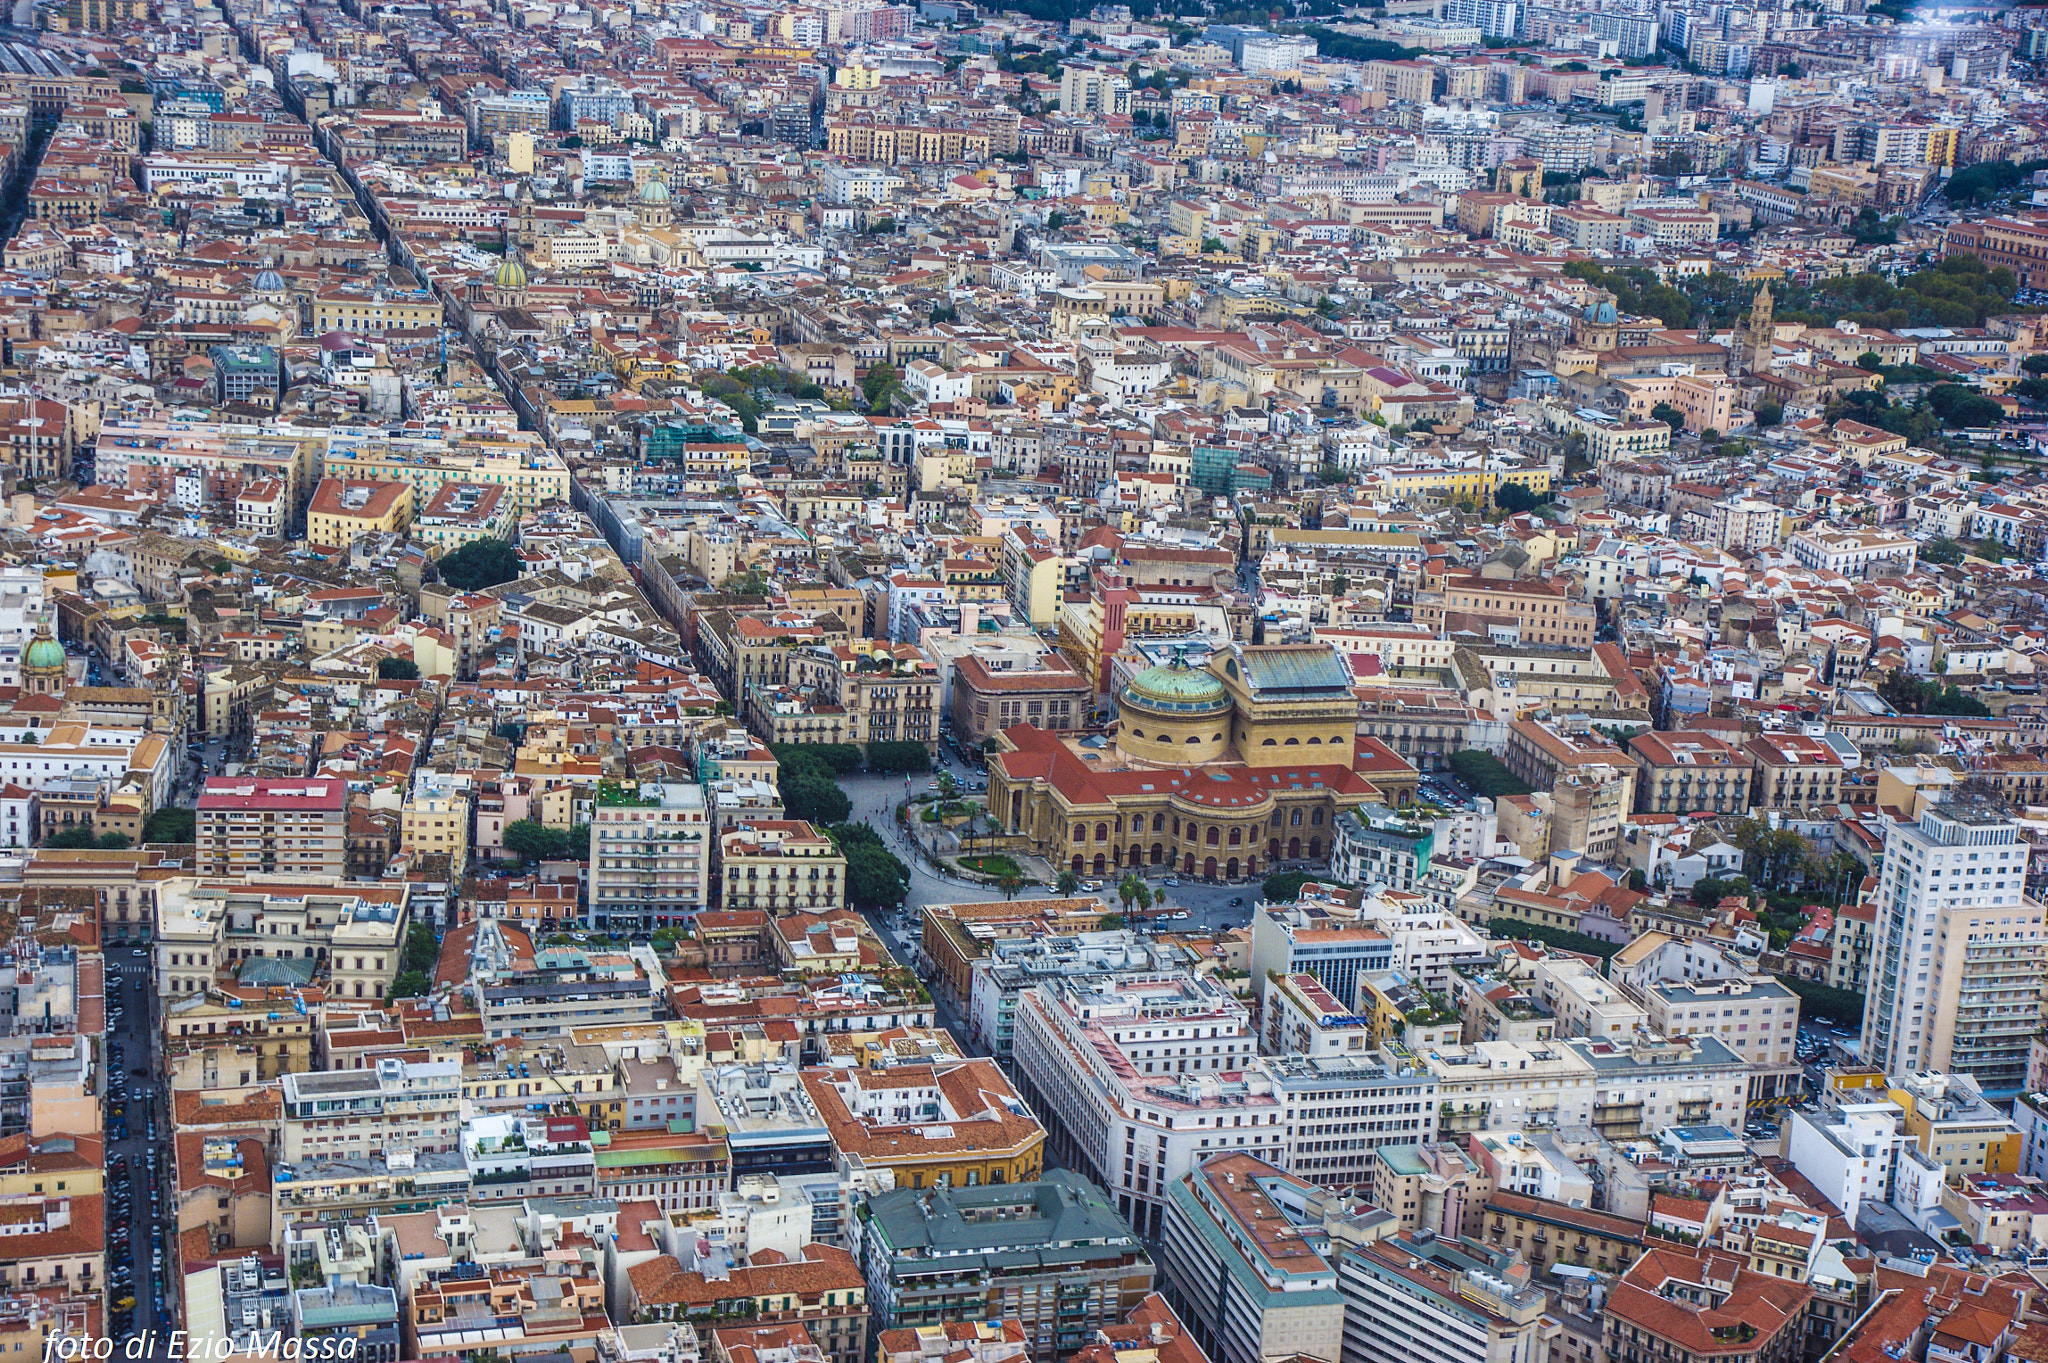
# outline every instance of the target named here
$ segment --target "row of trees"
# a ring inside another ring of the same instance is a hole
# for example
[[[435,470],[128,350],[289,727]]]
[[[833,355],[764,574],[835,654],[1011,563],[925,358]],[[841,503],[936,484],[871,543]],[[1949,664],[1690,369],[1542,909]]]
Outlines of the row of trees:
[[[851,803],[839,786],[840,777],[865,768],[876,771],[912,773],[929,771],[932,765],[929,752],[922,744],[914,742],[875,742],[867,745],[845,744],[769,744],[779,764],[779,787],[787,817],[824,825],[841,823],[851,815]]]
[[[846,888],[849,901],[861,908],[883,908],[901,904],[908,892],[909,876],[908,867],[885,846],[879,833],[867,824],[840,822],[826,827],[825,831],[847,862]]]
[[[439,958],[440,940],[431,923],[418,920],[409,927],[402,951],[399,973],[393,985],[393,998],[424,998],[431,990],[434,971]]]

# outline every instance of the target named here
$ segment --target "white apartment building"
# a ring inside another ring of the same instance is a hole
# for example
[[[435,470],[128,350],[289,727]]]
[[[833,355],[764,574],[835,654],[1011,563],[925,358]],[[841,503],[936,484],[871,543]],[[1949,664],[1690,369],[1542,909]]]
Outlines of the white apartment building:
[[[2048,952],[2042,933],[2042,906],[2022,894],[2030,854],[2008,812],[2000,805],[1953,799],[1929,807],[1916,824],[1894,824],[1887,838],[1882,874],[1875,900],[1877,912],[1862,1039],[1863,1059],[1895,1075],[1933,1071],[1971,1073],[1988,1097],[2009,1097],[2024,1087],[2029,1039],[2042,1025],[2041,980]]]
[[[1046,1122],[1050,1147],[1068,1159],[1080,1159],[1116,1199],[1119,1211],[1142,1236],[1159,1236],[1169,1187],[1207,1156],[1229,1150],[1284,1165],[1287,1137],[1282,1102],[1272,1078],[1258,1065],[1256,1040],[1246,1010],[1216,982],[1177,974],[1114,977],[1077,984],[1042,984],[1018,999],[1013,1050],[1019,1089]]]
[[[1817,1189],[1843,1210],[1844,1218],[1854,1218],[1864,1203],[1892,1203],[1911,1217],[1911,1208],[1937,1206],[1947,1171],[1943,1163],[1926,1155],[1907,1133],[1899,1104],[1888,1100],[1844,1103],[1815,1112],[1791,1111],[1787,1127],[1786,1157]]]
[[[691,783],[644,782],[629,790],[601,789],[592,814],[590,855],[590,922],[594,929],[644,935],[661,927],[686,925],[708,904],[710,826],[703,789]]]
[[[384,1057],[371,1069],[292,1073],[280,1077],[282,1109],[281,1141],[283,1161],[389,1158],[390,1152],[443,1153],[458,1150],[461,1127],[461,1063],[455,1060],[416,1062]]]
[[[1443,1133],[1591,1125],[1595,1092],[1595,1069],[1583,1057],[1556,1041],[1538,1042],[1527,1046],[1501,1041],[1485,1041],[1468,1045],[1442,1048],[1415,1059],[1437,1082],[1440,1105],[1439,1124]]]
[[[1604,1038],[1625,1042],[1648,1020],[1646,1010],[1614,982],[1602,976],[1592,965],[1578,957],[1550,956],[1536,963],[1531,972],[1532,992],[1554,1015],[1556,1036]]]
[[[1879,570],[1903,574],[1913,571],[1919,544],[1911,538],[1877,531],[1835,527],[1823,522],[1794,533],[1787,545],[1796,560],[1809,568],[1858,579]]]
[[[1751,498],[1718,500],[1707,511],[1707,541],[1723,549],[1758,552],[1775,546],[1781,538],[1783,513],[1775,504]]]

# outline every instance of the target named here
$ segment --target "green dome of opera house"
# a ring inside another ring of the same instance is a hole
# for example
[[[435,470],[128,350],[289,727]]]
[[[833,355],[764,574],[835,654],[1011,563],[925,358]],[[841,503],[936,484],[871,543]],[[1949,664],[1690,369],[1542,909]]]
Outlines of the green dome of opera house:
[[[1120,724],[1116,747],[1129,760],[1162,765],[1194,765],[1218,760],[1228,748],[1233,702],[1221,679],[1207,669],[1192,667],[1178,655],[1168,664],[1152,667],[1137,675],[1117,693]]]

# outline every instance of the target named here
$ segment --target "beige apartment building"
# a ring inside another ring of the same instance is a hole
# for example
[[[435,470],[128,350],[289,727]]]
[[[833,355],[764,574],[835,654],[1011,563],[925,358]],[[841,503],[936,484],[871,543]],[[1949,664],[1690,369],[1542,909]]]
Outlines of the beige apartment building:
[[[211,777],[197,804],[197,870],[203,875],[269,876],[274,874],[340,877],[346,873],[346,782],[336,777],[283,780]]]
[[[832,841],[804,820],[760,820],[745,822],[723,833],[719,839],[721,873],[718,906],[721,911],[756,909],[779,915],[797,910],[821,914],[845,907],[846,861]]]

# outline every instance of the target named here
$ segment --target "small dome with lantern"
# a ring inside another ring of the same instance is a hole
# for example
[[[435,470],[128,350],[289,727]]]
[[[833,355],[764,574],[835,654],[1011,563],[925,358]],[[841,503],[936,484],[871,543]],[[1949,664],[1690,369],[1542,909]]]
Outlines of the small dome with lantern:
[[[496,288],[503,291],[517,291],[525,288],[527,283],[527,273],[519,260],[507,258],[497,269],[494,280]]]
[[[640,188],[638,198],[642,204],[666,204],[670,202],[671,192],[666,182],[659,178],[650,178]]]

